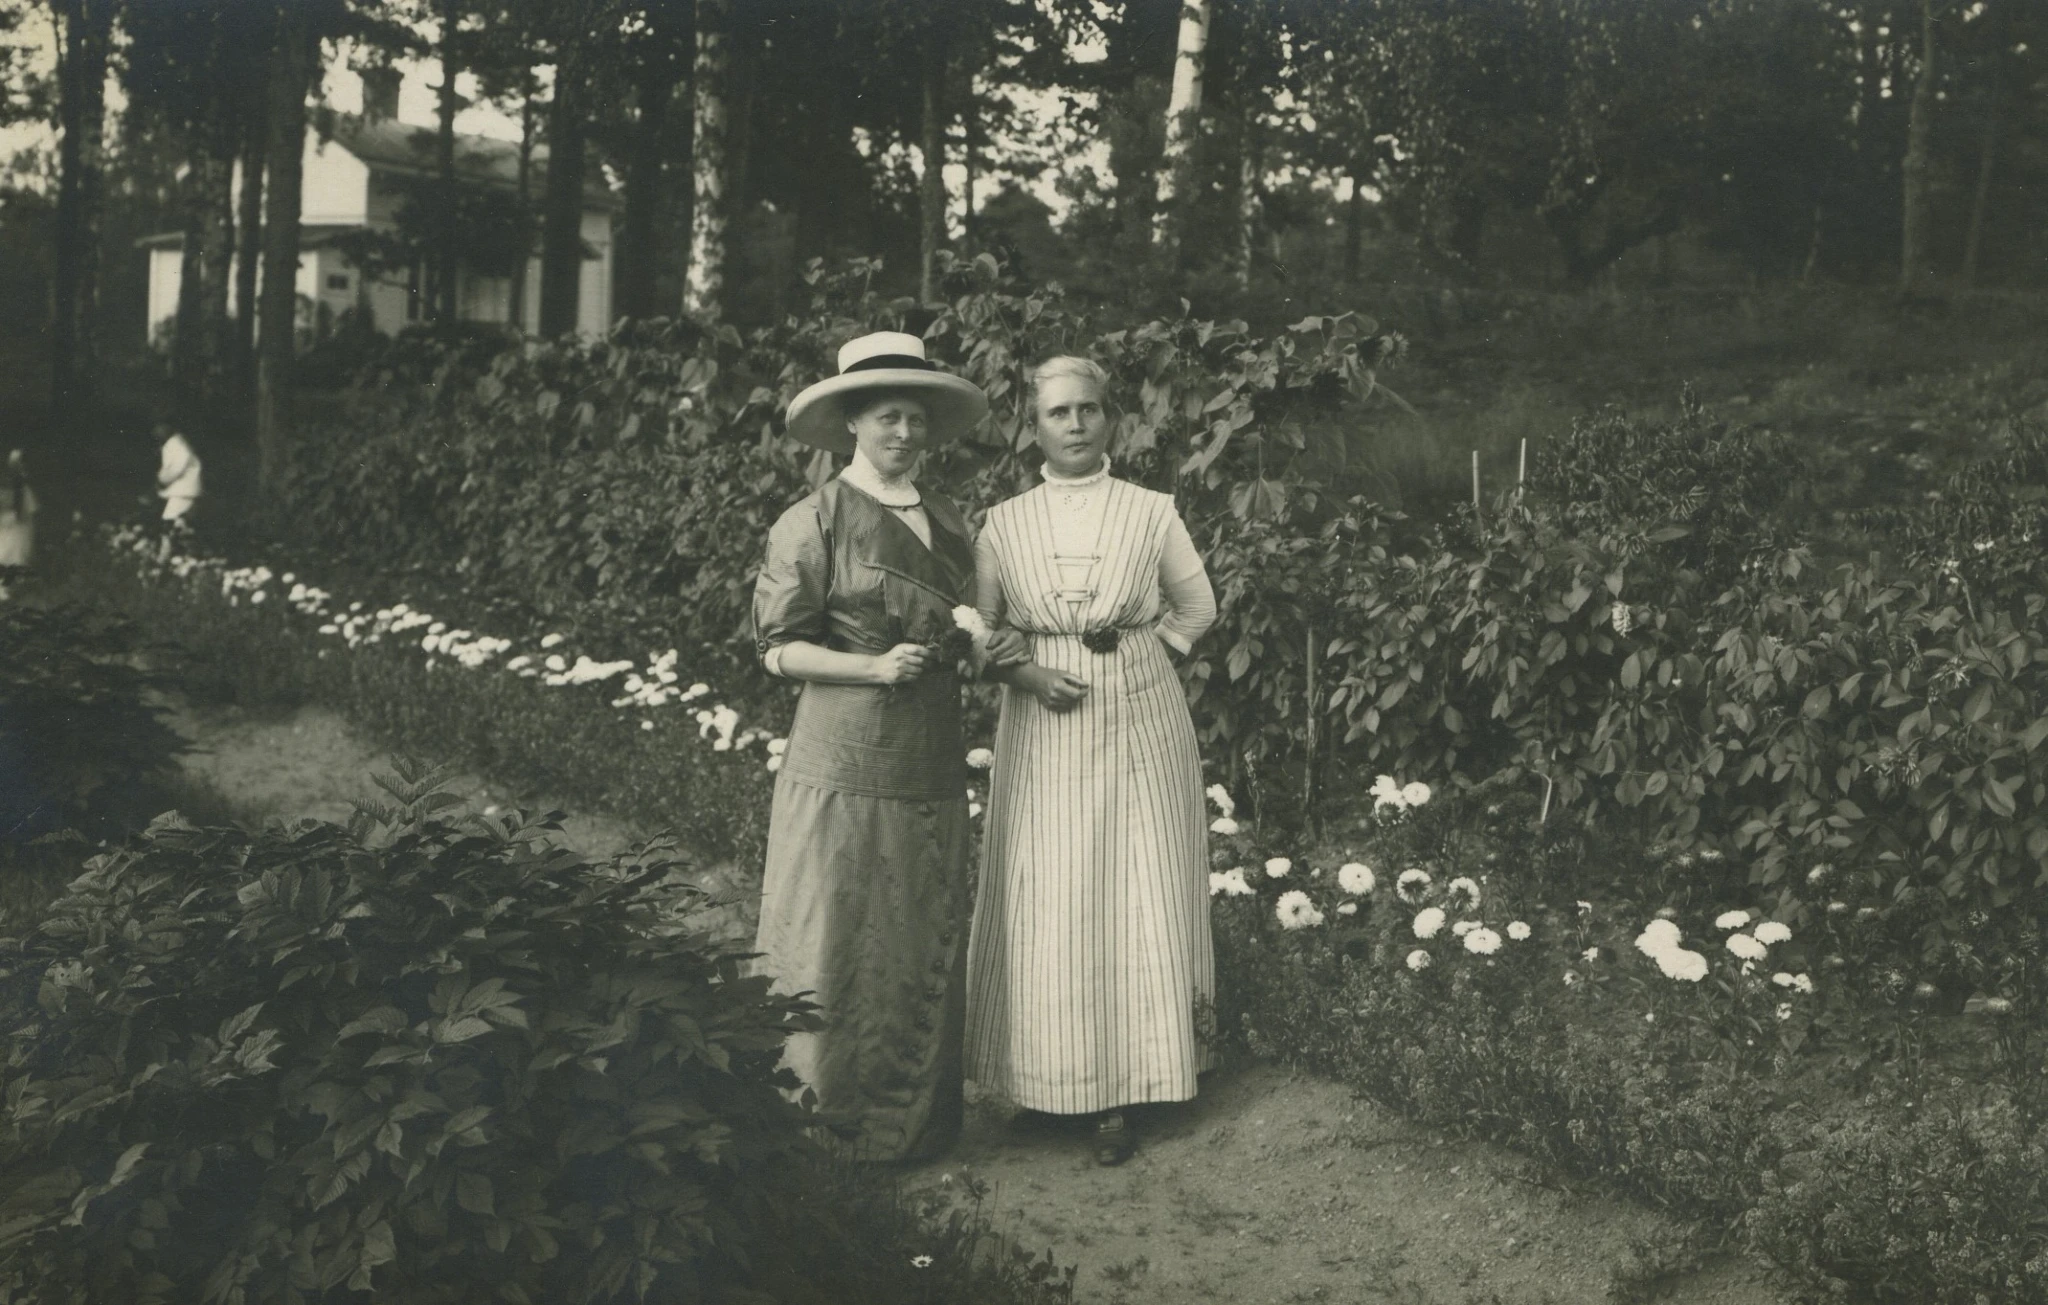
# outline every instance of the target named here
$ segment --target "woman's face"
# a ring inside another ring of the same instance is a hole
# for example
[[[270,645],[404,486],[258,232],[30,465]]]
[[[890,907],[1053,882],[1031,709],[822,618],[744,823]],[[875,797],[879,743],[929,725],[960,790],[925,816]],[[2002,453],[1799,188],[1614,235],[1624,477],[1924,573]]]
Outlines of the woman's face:
[[[1037,389],[1036,412],[1036,437],[1048,468],[1058,474],[1069,476],[1087,475],[1101,467],[1110,430],[1098,383],[1080,376],[1055,376],[1043,382]]]
[[[885,477],[894,478],[910,473],[928,441],[926,409],[921,401],[910,395],[885,395],[869,402],[849,419],[848,425],[860,450]]]

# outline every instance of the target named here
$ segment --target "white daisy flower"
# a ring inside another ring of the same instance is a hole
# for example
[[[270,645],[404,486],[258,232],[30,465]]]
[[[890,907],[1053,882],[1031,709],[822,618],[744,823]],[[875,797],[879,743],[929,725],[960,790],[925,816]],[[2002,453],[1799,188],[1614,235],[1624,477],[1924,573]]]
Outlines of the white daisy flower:
[[[1210,824],[1210,832],[1224,837],[1234,836],[1239,833],[1240,827],[1234,819],[1228,816],[1219,816]]]
[[[1223,817],[1234,816],[1234,801],[1225,786],[1220,783],[1210,785],[1204,793]]]
[[[1405,959],[1406,966],[1412,971],[1418,972],[1427,968],[1432,963],[1430,954],[1426,950],[1418,948],[1411,951]]]
[[[1467,876],[1459,876],[1449,882],[1446,889],[1448,895],[1463,895],[1467,907],[1475,908],[1481,903],[1481,891],[1477,882]]]
[[[1464,945],[1469,952],[1480,955],[1491,955],[1496,953],[1502,945],[1501,936],[1490,928],[1482,927],[1472,930],[1464,936]]]
[[[1372,893],[1375,885],[1375,878],[1371,869],[1362,863],[1350,862],[1340,867],[1337,875],[1339,886],[1344,892],[1354,895],[1362,895]]]
[[[1419,901],[1432,882],[1431,876],[1424,870],[1412,867],[1401,872],[1397,879],[1396,891],[1401,900],[1410,904]]]
[[[1290,930],[1296,930],[1322,924],[1324,920],[1323,912],[1316,908],[1306,893],[1300,890],[1291,890],[1281,896],[1276,904],[1276,915],[1283,927]]]
[[[1778,972],[1773,974],[1771,981],[1776,986],[1788,988],[1793,987],[1795,983],[1795,978],[1790,972]]]
[[[1515,941],[1526,941],[1531,935],[1531,927],[1525,922],[1517,920],[1510,923],[1507,927],[1507,937]]]
[[[1715,921],[1715,926],[1720,929],[1726,930],[1742,928],[1750,922],[1751,916],[1746,910],[1730,910],[1719,915]]]
[[[1463,938],[1473,931],[1482,927],[1481,922],[1475,919],[1462,919],[1452,924],[1452,932],[1455,937]]]
[[[965,761],[969,768],[978,770],[991,768],[993,761],[993,752],[987,748],[979,747],[969,751],[966,756]]]
[[[1780,1022],[1789,1020],[1793,1014],[1793,1006],[1789,1003],[1779,1003],[1776,1008],[1776,1017]]]
[[[1264,864],[1265,873],[1272,878],[1286,877],[1292,869],[1292,863],[1289,858],[1281,857],[1275,857],[1267,860]]]
[[[1764,921],[1753,930],[1753,935],[1760,943],[1771,945],[1791,940],[1792,933],[1789,927],[1778,921]]]
[[[1430,787],[1425,783],[1416,780],[1402,787],[1401,796],[1405,806],[1418,807],[1428,803],[1432,795]]]
[[[1757,961],[1767,956],[1767,947],[1750,935],[1738,933],[1730,936],[1726,941],[1726,947],[1734,955],[1746,961]]]
[[[1698,952],[1674,946],[1657,954],[1656,959],[1659,968],[1666,976],[1675,980],[1695,983],[1704,979],[1709,971],[1705,956]]]
[[[1220,873],[1212,873],[1210,877],[1212,895],[1243,896],[1253,895],[1255,891],[1246,879],[1246,871],[1241,867],[1235,867]]]
[[[1681,940],[1681,934],[1677,926],[1668,919],[1656,919],[1651,921],[1634,941],[1635,948],[1644,955],[1654,959],[1663,953],[1677,947]]]
[[[1426,939],[1434,937],[1442,928],[1446,921],[1445,912],[1439,908],[1431,907],[1425,909],[1416,915],[1412,924],[1413,933],[1417,938]]]

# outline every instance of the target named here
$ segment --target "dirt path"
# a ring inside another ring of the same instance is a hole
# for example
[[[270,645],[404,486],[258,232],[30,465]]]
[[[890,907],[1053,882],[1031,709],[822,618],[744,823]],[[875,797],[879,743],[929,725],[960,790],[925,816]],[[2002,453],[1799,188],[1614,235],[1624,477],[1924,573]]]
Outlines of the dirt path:
[[[1063,1125],[1016,1120],[1006,1102],[974,1096],[967,1134],[952,1158],[905,1174],[908,1186],[961,1195],[978,1184],[998,1229],[1022,1246],[1078,1267],[1077,1298],[1102,1305],[1180,1305],[1187,1303],[1397,1302],[1401,1305],[1573,1305],[1610,1299],[1609,1285],[1637,1265],[1633,1244],[1676,1246],[1675,1225],[1645,1207],[1586,1189],[1569,1189],[1504,1148],[1454,1141],[1390,1115],[1331,1082],[1269,1066],[1248,1066],[1207,1075],[1198,1100],[1139,1113],[1140,1153],[1120,1169],[1094,1166],[1083,1137]],[[346,817],[353,799],[377,795],[369,776],[384,757],[331,712],[310,708],[273,716],[179,704],[174,722],[198,747],[185,762],[188,778],[246,820]],[[1655,1299],[1687,1305],[1783,1305],[1754,1267],[1724,1258],[1667,1278]],[[634,829],[605,816],[577,816],[564,823],[564,838],[585,855],[606,855],[632,842]],[[469,775],[452,786],[474,805],[552,806]]]

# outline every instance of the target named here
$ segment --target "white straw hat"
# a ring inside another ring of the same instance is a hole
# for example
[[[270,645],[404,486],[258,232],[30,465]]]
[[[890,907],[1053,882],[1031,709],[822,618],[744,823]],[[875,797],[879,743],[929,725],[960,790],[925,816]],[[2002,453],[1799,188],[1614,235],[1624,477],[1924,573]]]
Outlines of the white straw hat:
[[[874,332],[846,342],[837,353],[839,374],[807,387],[789,403],[787,433],[807,445],[842,454],[853,452],[856,442],[848,427],[844,397],[864,390],[899,389],[915,391],[927,408],[929,438],[935,442],[964,436],[988,412],[988,399],[979,387],[961,377],[942,372],[926,359],[923,339],[901,332]]]

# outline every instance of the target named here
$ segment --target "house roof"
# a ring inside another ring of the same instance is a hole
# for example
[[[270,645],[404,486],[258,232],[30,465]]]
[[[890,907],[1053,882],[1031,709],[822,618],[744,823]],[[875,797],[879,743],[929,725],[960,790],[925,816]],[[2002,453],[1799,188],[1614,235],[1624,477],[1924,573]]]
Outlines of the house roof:
[[[300,226],[300,249],[304,250],[322,247],[338,234],[363,230],[359,224],[308,223]],[[183,233],[175,230],[148,235],[135,240],[135,246],[140,249],[181,248],[183,243]]]
[[[388,119],[367,119],[357,115],[336,114],[327,126],[327,136],[371,167],[429,177],[437,173],[438,132],[433,128],[416,126]],[[519,143],[460,133],[455,138],[455,169],[459,178],[514,190],[518,185]],[[618,201],[604,183],[601,170],[590,168],[583,188],[586,207],[611,211]],[[546,145],[535,145],[532,152],[529,189],[537,203],[544,188],[548,154]]]

